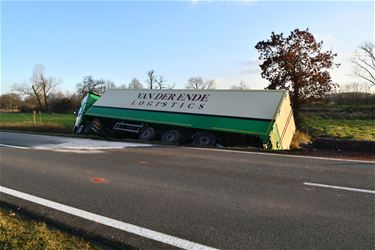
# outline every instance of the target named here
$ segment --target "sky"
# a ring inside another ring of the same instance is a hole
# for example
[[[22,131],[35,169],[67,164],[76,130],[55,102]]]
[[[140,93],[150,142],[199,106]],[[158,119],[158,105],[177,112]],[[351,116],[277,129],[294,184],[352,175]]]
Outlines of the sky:
[[[296,28],[303,29],[308,28],[318,41],[323,41],[325,49],[338,53],[335,62],[341,64],[340,68],[330,71],[333,81],[343,85],[357,80],[351,76],[353,66],[349,61],[355,49],[365,41],[374,41],[374,1],[196,1],[54,1],[1,1],[1,94],[10,91],[12,84],[20,84],[29,82],[34,65],[43,64],[47,75],[59,79],[59,90],[74,92],[76,84],[82,80],[84,76],[91,75],[96,79],[110,80],[119,85],[130,82],[134,78],[145,81],[147,71],[152,69],[166,78],[169,84],[175,84],[176,88],[184,88],[189,77],[197,76],[216,80],[218,88],[229,88],[243,80],[251,89],[264,89],[267,85],[267,81],[261,78],[258,58],[259,54],[254,47],[257,42],[268,39],[272,31],[287,35]]]

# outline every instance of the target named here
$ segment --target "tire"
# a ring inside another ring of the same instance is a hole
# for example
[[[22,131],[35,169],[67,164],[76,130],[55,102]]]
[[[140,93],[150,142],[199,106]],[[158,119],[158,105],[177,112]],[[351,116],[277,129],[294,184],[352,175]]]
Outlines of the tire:
[[[216,141],[215,136],[213,134],[209,133],[199,133],[195,135],[193,139],[193,144],[199,146],[207,147],[208,146],[214,146]]]
[[[146,127],[142,129],[139,135],[139,138],[137,139],[144,141],[151,141],[155,139],[156,137],[156,132],[154,128],[150,127]]]
[[[180,131],[174,130],[169,130],[162,135],[161,140],[162,142],[170,144],[178,144],[181,140],[181,136],[179,132]]]
[[[102,134],[103,126],[100,120],[96,118],[93,121],[92,129],[95,134],[100,135]]]
[[[84,125],[83,129],[82,130],[82,134],[87,134],[91,131],[93,124],[93,123],[91,120],[88,124]]]

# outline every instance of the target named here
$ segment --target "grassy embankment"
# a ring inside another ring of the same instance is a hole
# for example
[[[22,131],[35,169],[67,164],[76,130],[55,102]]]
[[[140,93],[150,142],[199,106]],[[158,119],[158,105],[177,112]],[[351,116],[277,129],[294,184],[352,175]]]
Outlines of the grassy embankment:
[[[72,114],[59,114],[53,113],[43,114],[36,114],[34,119],[34,114],[30,113],[6,113],[2,112],[0,115],[0,129],[12,130],[25,131],[42,132],[49,133],[71,133],[74,123],[76,117]]]
[[[45,223],[39,222],[22,217],[11,211],[0,209],[0,249],[8,250],[15,249],[88,249],[97,249],[89,243],[76,237],[47,227]]]
[[[345,106],[332,105],[323,107],[305,107],[301,112],[299,128],[301,131],[305,132],[314,137],[331,137],[348,139],[367,140],[375,140],[375,105],[359,106],[353,106],[349,105]],[[33,114],[19,113],[0,113],[0,129],[54,133],[66,133],[71,134],[75,118],[74,114],[41,114],[41,118],[37,113],[34,121]]]

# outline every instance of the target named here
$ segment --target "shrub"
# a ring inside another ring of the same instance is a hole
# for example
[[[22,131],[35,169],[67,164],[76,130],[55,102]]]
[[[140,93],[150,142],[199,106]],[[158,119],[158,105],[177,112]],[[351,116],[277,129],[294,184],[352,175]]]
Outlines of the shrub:
[[[290,147],[290,149],[296,149],[300,148],[301,144],[307,144],[311,142],[311,136],[306,133],[299,130],[296,130],[296,131],[293,137]]]

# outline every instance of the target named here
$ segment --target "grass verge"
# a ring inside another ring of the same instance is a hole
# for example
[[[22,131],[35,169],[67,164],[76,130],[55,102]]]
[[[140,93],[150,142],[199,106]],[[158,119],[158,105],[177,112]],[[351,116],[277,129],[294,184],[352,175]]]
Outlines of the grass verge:
[[[71,235],[50,228],[44,223],[28,219],[23,216],[16,214],[14,211],[0,208],[0,248],[5,250],[9,249],[84,249],[97,249],[88,242]]]
[[[305,115],[300,116],[302,117],[300,127],[301,130],[306,132],[314,137],[330,137],[346,139],[365,140],[375,140],[375,121],[372,119],[365,120],[359,119],[335,119],[325,118],[318,115],[311,115],[313,114]]]
[[[53,113],[43,114],[36,114],[35,116],[31,113],[6,113],[2,112],[0,115],[0,129],[13,130],[28,131],[50,133],[71,133],[75,120],[75,116],[72,114],[59,114]]]

